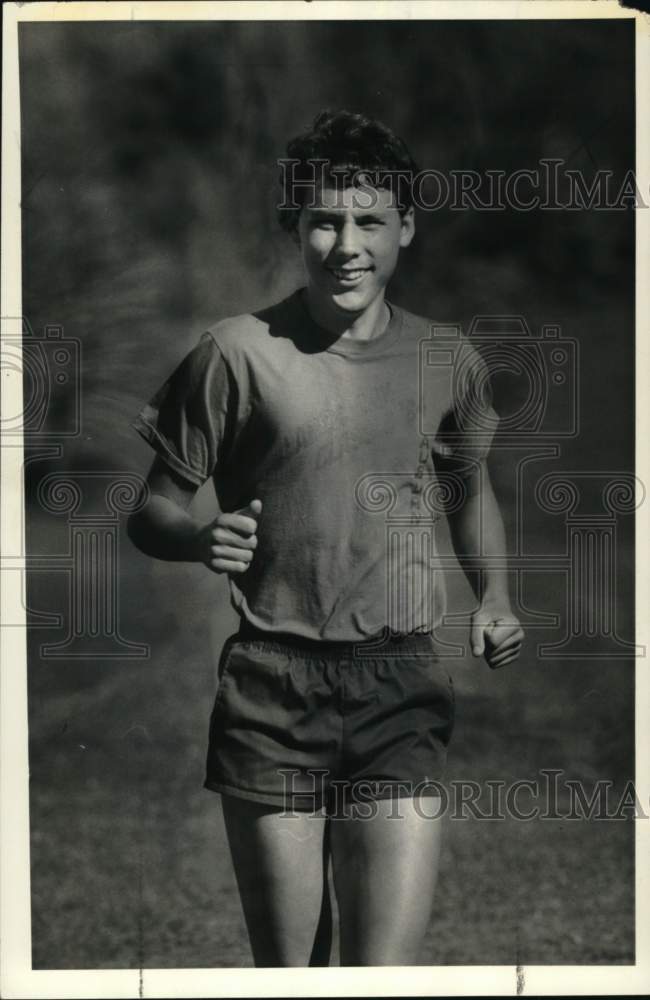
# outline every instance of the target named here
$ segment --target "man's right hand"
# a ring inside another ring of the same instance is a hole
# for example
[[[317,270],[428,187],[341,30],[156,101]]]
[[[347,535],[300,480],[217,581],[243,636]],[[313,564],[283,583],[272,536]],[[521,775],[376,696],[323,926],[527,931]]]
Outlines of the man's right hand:
[[[214,521],[200,530],[196,540],[198,559],[215,573],[230,573],[237,574],[245,572],[251,564],[257,543],[257,521],[262,509],[262,502],[258,499],[254,499],[243,508],[231,513],[220,513]]]

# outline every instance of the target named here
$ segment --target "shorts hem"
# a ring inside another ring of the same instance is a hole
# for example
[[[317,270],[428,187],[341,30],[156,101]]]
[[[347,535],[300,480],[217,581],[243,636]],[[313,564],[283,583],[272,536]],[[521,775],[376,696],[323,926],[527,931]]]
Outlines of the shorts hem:
[[[322,799],[318,805],[313,802],[308,806],[302,806],[297,802],[288,799],[282,794],[275,795],[271,793],[258,792],[248,789],[209,779],[205,779],[203,787],[216,793],[224,795],[229,795],[259,804],[276,806],[285,811],[316,812],[325,806],[326,802]],[[306,796],[312,793],[305,793]]]
[[[228,795],[264,805],[275,806],[285,811],[316,812],[331,805],[330,795],[322,796],[316,799],[314,793],[308,792],[302,793],[302,799],[310,795],[311,801],[309,805],[300,804],[301,793],[297,793],[296,799],[289,799],[281,794],[259,792],[206,778],[203,787],[218,794]],[[364,779],[360,781],[363,791],[344,796],[344,800],[347,805],[362,804],[374,801],[392,800],[404,798],[441,797],[440,787],[444,788],[444,777],[439,779],[428,779],[413,783],[413,787],[405,788],[403,782],[395,781],[394,787],[390,787],[390,783],[381,783],[382,787],[376,789],[372,792],[366,791],[368,785]]]

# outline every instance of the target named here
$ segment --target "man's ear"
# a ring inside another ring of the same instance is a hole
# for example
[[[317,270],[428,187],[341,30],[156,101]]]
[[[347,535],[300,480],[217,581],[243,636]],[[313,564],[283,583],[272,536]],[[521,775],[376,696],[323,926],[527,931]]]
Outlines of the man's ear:
[[[413,205],[401,216],[400,245],[401,247],[405,247],[410,244],[415,234],[415,215]]]

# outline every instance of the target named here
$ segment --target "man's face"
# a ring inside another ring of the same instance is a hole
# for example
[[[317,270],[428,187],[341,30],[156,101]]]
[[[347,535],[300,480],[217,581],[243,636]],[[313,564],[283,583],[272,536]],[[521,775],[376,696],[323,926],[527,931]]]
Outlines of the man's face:
[[[304,205],[299,218],[298,233],[310,289],[322,302],[343,312],[362,313],[383,291],[395,269],[400,249],[410,243],[414,234],[413,209],[401,216],[394,204],[391,191],[358,185],[337,191],[334,187],[318,188],[313,204]]]

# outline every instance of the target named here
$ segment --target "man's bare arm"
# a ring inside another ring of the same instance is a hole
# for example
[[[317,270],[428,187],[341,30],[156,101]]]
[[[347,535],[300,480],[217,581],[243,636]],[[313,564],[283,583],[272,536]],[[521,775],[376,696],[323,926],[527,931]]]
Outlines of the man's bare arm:
[[[454,549],[459,558],[471,559],[472,566],[465,571],[474,592],[482,603],[509,608],[509,600],[507,570],[505,565],[506,539],[502,515],[490,481],[487,467],[484,463],[481,472],[481,490],[466,498],[461,507],[447,514]]]
[[[471,566],[463,568],[481,605],[473,617],[470,641],[475,655],[484,653],[491,667],[500,667],[518,656],[524,634],[512,610],[509,595],[506,552],[506,538],[502,515],[493,490],[486,464],[482,462],[479,491],[468,497],[459,509],[447,513],[454,550],[461,560],[471,559]]]
[[[257,542],[256,529],[262,502],[254,500],[241,510],[233,513],[222,513],[206,525],[199,521],[188,512],[198,488],[175,472],[157,455],[147,477],[149,497],[143,508],[130,516],[127,526],[128,536],[135,546],[146,554],[159,559],[170,561],[202,562],[214,572],[242,573],[249,568]]]

